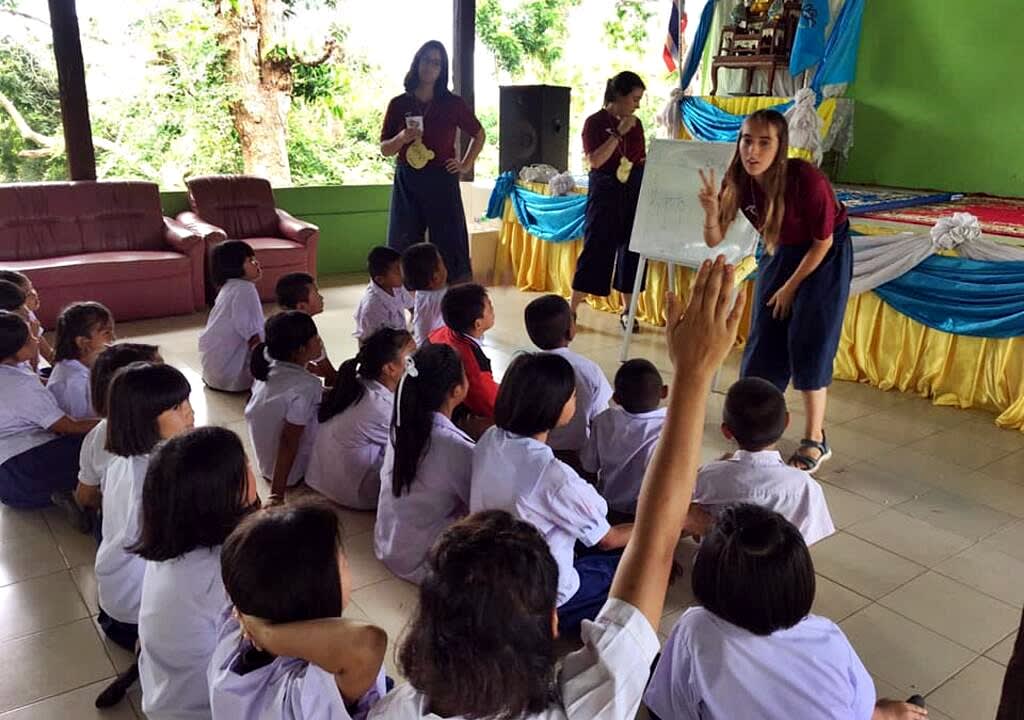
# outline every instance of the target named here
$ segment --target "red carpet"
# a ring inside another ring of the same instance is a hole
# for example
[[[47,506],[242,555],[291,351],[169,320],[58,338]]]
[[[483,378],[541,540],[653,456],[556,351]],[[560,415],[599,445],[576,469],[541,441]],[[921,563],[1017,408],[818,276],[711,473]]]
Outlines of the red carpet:
[[[1002,198],[975,195],[966,197],[958,201],[918,206],[897,210],[869,213],[863,216],[875,219],[932,226],[940,218],[956,212],[965,212],[976,216],[980,222],[985,233],[1024,238],[1024,199]]]

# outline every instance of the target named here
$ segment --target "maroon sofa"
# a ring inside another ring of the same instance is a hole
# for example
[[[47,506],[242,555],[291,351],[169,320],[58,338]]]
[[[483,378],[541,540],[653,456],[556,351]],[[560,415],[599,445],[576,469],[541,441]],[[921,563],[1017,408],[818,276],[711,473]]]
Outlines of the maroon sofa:
[[[70,302],[85,300],[99,301],[111,309],[117,321],[193,313],[204,305],[203,239],[180,223],[162,215],[158,188],[154,183],[129,181],[82,181],[0,185],[0,268],[18,270],[29,276],[39,293],[42,305],[38,314],[44,327],[53,329],[58,312]]]
[[[199,176],[186,181],[191,212],[179,213],[178,220],[203,237],[208,253],[212,246],[226,239],[241,239],[252,246],[263,268],[263,276],[257,285],[260,298],[266,302],[274,299],[276,282],[280,276],[293,272],[306,272],[316,277],[316,263],[319,227],[303,221],[276,207],[270,183],[262,178],[242,175]],[[212,302],[216,289],[208,281],[207,300]]]

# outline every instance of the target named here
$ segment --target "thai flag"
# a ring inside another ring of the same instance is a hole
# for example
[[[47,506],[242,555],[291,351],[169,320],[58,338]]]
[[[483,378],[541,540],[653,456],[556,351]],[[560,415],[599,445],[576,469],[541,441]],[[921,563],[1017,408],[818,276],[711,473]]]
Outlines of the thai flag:
[[[669,71],[673,72],[677,70],[677,59],[680,53],[680,45],[687,23],[687,16],[682,7],[684,0],[672,0],[672,4],[669,27],[663,51],[663,59]]]

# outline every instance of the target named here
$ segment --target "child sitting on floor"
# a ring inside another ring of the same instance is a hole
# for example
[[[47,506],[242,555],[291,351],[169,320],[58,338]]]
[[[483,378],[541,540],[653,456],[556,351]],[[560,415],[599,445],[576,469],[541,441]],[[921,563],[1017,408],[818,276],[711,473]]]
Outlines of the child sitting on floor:
[[[576,327],[575,317],[567,301],[559,295],[549,294],[531,301],[525,309],[525,326],[531,340],[539,349],[561,356],[572,365],[576,379],[576,412],[569,424],[552,430],[547,441],[554,450],[568,453],[567,461],[574,465],[591,432],[591,423],[598,414],[608,409],[613,392],[603,371],[595,362],[569,349],[569,345],[575,337]]]
[[[815,575],[812,560],[799,530],[777,513],[757,505],[741,504],[727,508],[700,545],[692,571],[692,590],[701,607],[690,607],[675,624],[643,699],[654,718],[705,718],[709,720],[756,718],[763,720],[880,720],[884,718],[926,718],[927,712],[907,703],[876,699],[874,682],[840,628],[829,619],[810,614],[815,594]]]
[[[693,502],[702,506],[713,515],[718,515],[724,507],[739,502],[753,503],[776,511],[799,528],[808,546],[834,533],[835,528],[821,486],[811,475],[784,462],[774,445],[782,436],[789,422],[784,395],[772,384],[759,378],[740,379],[728,390],[723,411],[722,432],[726,438],[736,441],[740,448],[730,458],[705,464],[699,471]]]
[[[295,272],[282,275],[278,280],[275,287],[276,302],[282,311],[296,310],[314,317],[324,311],[324,299],[313,276],[303,272]],[[331,388],[336,382],[337,372],[324,350],[321,356],[310,363],[309,370],[314,374],[323,378],[326,385]]]
[[[287,488],[296,485],[305,475],[318,427],[317,415],[323,394],[322,381],[307,370],[308,363],[322,353],[323,345],[313,318],[299,311],[288,311],[273,316],[266,321],[266,345],[258,345],[253,352],[252,364],[254,377],[262,382],[255,387],[244,412],[259,472],[271,485],[271,502],[282,502]]]
[[[67,416],[31,370],[24,364],[38,355],[38,341],[25,319],[15,313],[0,311],[0,405],[0,502],[17,508],[38,508],[50,505],[52,493],[73,491],[77,481],[79,453],[84,436],[96,425],[96,420],[80,419]]]
[[[336,383],[320,406],[318,417],[320,427],[314,442],[306,478],[307,484],[334,502],[352,509],[369,510],[377,507],[381,484],[381,467],[388,442],[390,425],[393,413],[394,393],[405,369],[406,359],[415,349],[410,332],[382,327],[371,335],[360,348],[357,355],[340,366]]]
[[[377,627],[343,619],[353,583],[342,545],[342,534],[335,511],[324,503],[303,502],[257,511],[242,521],[225,541],[221,554],[223,583],[235,611],[223,614],[216,648],[208,669],[212,715],[216,718],[280,718],[284,720],[361,720],[387,689],[382,665],[387,644],[386,632]]]
[[[413,244],[404,251],[401,262],[403,278],[408,288],[414,292],[413,336],[418,347],[426,343],[430,334],[444,325],[441,307],[442,300],[447,290],[447,269],[441,255],[434,244],[424,242]]]
[[[215,245],[211,253],[212,277],[219,290],[205,327],[199,337],[199,348],[203,381],[212,389],[240,393],[251,388],[253,380],[250,370],[251,349],[263,340],[264,316],[256,285],[263,273],[252,246],[240,240],[229,240]]]
[[[67,415],[82,418],[97,417],[92,402],[90,386],[90,373],[97,356],[116,340],[112,313],[103,305],[96,302],[81,302],[71,304],[62,310],[57,321],[54,364],[46,387],[54,396],[58,404]]]
[[[51,365],[54,361],[54,350],[45,339],[43,330],[36,315],[41,305],[40,297],[31,280],[26,274],[11,270],[0,270],[0,280],[10,282],[16,285],[21,289],[25,296],[24,304],[27,311],[27,319],[32,327],[36,329],[39,342],[39,355]]]
[[[658,406],[667,395],[668,389],[656,367],[647,359],[632,359],[621,365],[615,376],[613,400],[619,407],[608,408],[593,419],[589,438],[580,458],[584,471],[597,474],[597,486],[608,504],[610,510],[626,519],[634,515],[642,481],[665,420],[666,409]]]
[[[460,355],[469,384],[469,390],[464,403],[466,410],[473,415],[489,421],[494,417],[498,386],[493,377],[489,360],[482,350],[483,336],[494,324],[494,309],[486,289],[477,284],[465,284],[449,288],[442,301],[442,313],[445,325],[429,335],[429,343],[450,345]]]
[[[368,256],[367,265],[370,281],[354,315],[355,327],[353,334],[361,343],[382,326],[403,330],[408,330],[408,312],[414,308],[414,299],[403,285],[401,262],[401,256],[396,250],[383,246],[373,247]]]

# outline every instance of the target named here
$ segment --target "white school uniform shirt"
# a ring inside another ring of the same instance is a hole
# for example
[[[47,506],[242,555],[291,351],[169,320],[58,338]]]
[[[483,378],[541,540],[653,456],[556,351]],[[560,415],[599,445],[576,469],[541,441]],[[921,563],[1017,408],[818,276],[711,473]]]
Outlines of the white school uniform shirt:
[[[555,450],[581,451],[589,436],[591,423],[595,416],[607,409],[613,394],[613,390],[602,369],[595,362],[567,348],[559,348],[547,352],[563,357],[572,365],[576,380],[576,413],[566,426],[553,429],[549,435],[548,444]]]
[[[146,561],[139,618],[139,637],[141,649],[138,662],[139,676],[142,692],[142,709],[149,720],[207,720],[212,717],[207,670],[216,646],[222,617],[231,607],[221,577],[220,546],[210,548],[198,548],[178,558],[162,562]]]
[[[306,476],[307,484],[340,505],[359,510],[376,509],[380,486],[380,471],[388,441],[394,398],[393,392],[379,382],[360,378],[365,394],[355,403],[319,426],[313,446]]]
[[[753,452],[737,450],[730,459],[708,463],[700,468],[692,501],[706,507],[716,517],[726,506],[738,503],[752,503],[778,512],[800,530],[807,545],[811,545],[834,533],[835,529],[821,485],[807,472],[787,465],[776,450]]]
[[[355,323],[354,337],[364,341],[377,330],[383,327],[404,330],[408,329],[408,311],[414,308],[413,296],[403,287],[394,288],[391,295],[371,279],[354,315]]]
[[[394,574],[419,585],[427,571],[426,563],[428,554],[438,536],[453,522],[468,513],[469,506],[474,444],[470,437],[457,428],[449,418],[439,413],[434,413],[428,450],[419,461],[413,483],[401,497],[396,498],[393,492],[394,447],[389,442],[381,474],[381,483],[374,537],[375,554]]]
[[[203,381],[213,389],[236,392],[250,389],[253,381],[249,368],[251,351],[247,342],[254,334],[263,340],[265,320],[256,285],[252,282],[238,278],[227,280],[219,291],[205,327],[198,338]]]
[[[54,365],[46,386],[47,390],[51,392],[57,401],[59,407],[70,417],[78,419],[84,419],[97,417],[91,402],[90,369],[76,359],[60,360]]]
[[[558,674],[559,699],[555,704],[541,712],[525,716],[519,720],[623,720],[635,717],[649,674],[649,669],[659,649],[659,641],[654,629],[640,611],[626,602],[611,597],[594,621],[584,620],[581,632],[583,647],[564,658]],[[439,716],[429,712],[429,699],[410,685],[406,684],[397,688],[378,703],[370,714],[371,720],[442,720]],[[462,716],[454,716],[449,720],[463,720]]]
[[[95,569],[100,607],[111,617],[123,623],[137,624],[146,562],[141,556],[127,552],[126,548],[138,541],[141,525],[141,506],[144,481],[150,458],[149,454],[126,457],[115,455],[106,467],[102,484],[102,525],[103,537],[96,554]]]
[[[702,607],[692,607],[683,614],[670,635],[644,698],[645,704],[660,717],[676,720],[732,720],[736,718],[757,718],[761,720],[870,720],[876,700],[874,683],[844,634],[833,621],[810,614],[795,626],[765,636],[755,635],[718,617]]]
[[[305,475],[318,427],[317,415],[323,392],[323,386],[320,380],[305,369],[293,363],[272,360],[267,380],[256,384],[244,412],[259,471],[268,481],[272,481],[284,422],[304,426],[297,453],[287,479],[288,487],[297,484]]]
[[[579,540],[589,547],[596,545],[611,529],[606,519],[607,505],[603,498],[569,466],[555,458],[551,447],[530,437],[515,435],[495,426],[484,432],[474,451],[471,490],[470,512],[493,509],[505,510],[520,519],[533,524],[544,537],[559,568],[557,605],[561,606],[577,592],[581,581],[573,565],[575,541]]]
[[[441,307],[443,298],[449,288],[445,287],[437,290],[417,290],[414,294],[414,313],[412,327],[413,336],[417,346],[421,346],[425,343],[432,332],[444,325]]]
[[[300,659],[278,656],[265,666],[241,674],[241,657],[251,646],[243,640],[238,622],[228,613],[224,613],[216,647],[208,669],[212,715],[215,720],[363,720],[373,706],[386,692],[384,668],[378,673],[375,685],[358,701],[354,712],[348,712],[333,675],[316,665]]]
[[[95,487],[101,485],[107,465],[113,459],[114,455],[105,449],[107,431],[107,421],[105,417],[86,434],[80,449],[78,480],[81,484]]]
[[[13,457],[57,438],[56,434],[47,429],[65,416],[53,396],[45,388],[33,370],[7,364],[0,364],[0,423],[0,466]]]
[[[593,419],[589,438],[580,456],[581,463],[584,469],[598,475],[598,487],[612,510],[635,515],[637,501],[643,478],[662,430],[667,410],[662,408],[640,413],[630,413],[620,407],[614,407],[606,410]]]

